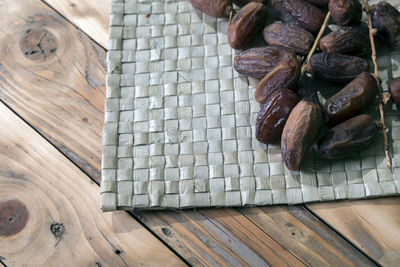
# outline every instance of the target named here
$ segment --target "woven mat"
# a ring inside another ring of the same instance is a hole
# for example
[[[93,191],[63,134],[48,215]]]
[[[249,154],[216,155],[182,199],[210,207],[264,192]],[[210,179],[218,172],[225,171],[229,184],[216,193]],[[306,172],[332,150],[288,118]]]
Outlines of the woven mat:
[[[387,167],[384,154],[382,133],[377,135],[372,145],[348,159],[331,161],[318,159],[315,154],[315,146],[308,154],[300,172],[290,172],[282,163],[280,147],[276,145],[263,145],[255,139],[255,119],[261,106],[252,98],[258,80],[245,77],[235,72],[232,66],[235,51],[228,45],[226,33],[228,20],[212,18],[193,9],[187,0],[178,1],[113,0],[111,10],[106,103],[103,139],[102,174],[101,192],[103,211],[122,209],[151,209],[289,204],[346,199],[355,199],[400,194],[400,122],[398,108],[390,102],[385,106],[393,168],[393,175]],[[385,91],[389,80],[400,75],[400,53],[392,53],[384,45],[378,53],[381,76]],[[328,88],[318,95],[322,104],[330,94]],[[369,107],[369,113],[378,118],[376,105]]]

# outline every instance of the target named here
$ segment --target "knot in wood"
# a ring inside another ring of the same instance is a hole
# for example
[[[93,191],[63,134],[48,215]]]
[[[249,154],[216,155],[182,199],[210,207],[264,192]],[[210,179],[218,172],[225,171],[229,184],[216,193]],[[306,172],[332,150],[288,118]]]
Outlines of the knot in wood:
[[[65,230],[64,226],[62,225],[64,224],[58,223],[52,223],[50,229],[54,236],[58,238],[60,238],[63,234]]]
[[[18,233],[23,230],[28,220],[29,213],[26,207],[23,203],[18,200],[9,200],[4,202],[0,202],[0,236],[10,236]]]
[[[33,61],[41,61],[49,59],[54,56],[57,49],[57,41],[54,35],[50,32],[45,29],[28,29],[22,36],[20,42],[20,48],[25,57]]]

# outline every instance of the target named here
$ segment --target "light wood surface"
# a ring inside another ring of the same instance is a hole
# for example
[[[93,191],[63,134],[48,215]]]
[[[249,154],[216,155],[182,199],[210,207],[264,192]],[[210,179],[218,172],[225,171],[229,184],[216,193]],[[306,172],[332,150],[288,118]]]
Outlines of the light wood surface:
[[[0,254],[4,263],[10,266],[35,265],[48,266],[97,266],[133,266],[143,265],[174,266],[183,264],[172,252],[125,212],[102,213],[99,207],[100,196],[98,187],[51,145],[7,108],[4,104],[0,103],[0,211]]]
[[[309,208],[335,229],[384,266],[400,266],[400,198],[394,197],[392,198],[382,198],[358,201],[350,201],[335,203],[325,203],[309,205]]]
[[[313,216],[300,207],[291,207],[282,206],[274,207],[230,209],[226,208],[216,209],[199,209],[195,211],[188,210],[182,211],[147,211],[136,213],[141,220],[183,257],[194,265],[216,265],[220,260],[231,266],[245,263],[254,266],[261,266],[268,264],[273,266],[292,265],[322,266],[331,264],[333,258],[336,266],[368,266],[373,265],[370,261],[332,231],[328,229]]]
[[[287,249],[295,256],[301,259],[306,266],[328,266],[334,263],[338,266],[354,266],[358,265],[367,266],[373,265],[367,259],[354,252],[354,248],[351,248],[348,244],[344,245],[344,243],[336,234],[331,231],[327,231],[323,225],[317,222],[312,214],[305,212],[303,208],[298,206],[292,206],[287,208],[282,206],[277,206],[273,207],[251,208],[243,208],[239,210],[255,224],[275,240],[279,240],[280,244]]]
[[[104,106],[106,63],[104,50],[39,0],[23,0],[19,1],[5,0],[0,0],[0,25],[8,25],[0,30],[0,98],[8,104],[22,117],[90,175],[99,179],[101,162],[101,136]],[[84,152],[77,155],[77,151]]]
[[[103,116],[105,68],[105,51],[64,19],[38,0],[22,1],[0,0],[2,8],[0,12],[2,25],[10,25],[0,30],[0,98],[90,176],[94,181],[99,181],[100,175],[101,135]],[[364,266],[370,263],[357,250],[315,218],[300,208],[295,212],[289,207],[266,207],[261,209],[227,209],[174,212],[168,211],[134,213],[157,235],[167,243],[189,262],[195,265],[217,264],[230,265],[242,263],[253,263],[278,265],[292,263],[309,265],[330,262],[334,265],[355,265]],[[400,240],[387,239],[392,230],[396,233],[400,228],[397,217],[392,214],[398,202],[393,199],[385,199],[388,203],[381,206],[381,221],[376,219],[364,223],[375,229],[374,243],[361,234],[352,234],[360,220],[356,217],[361,208],[350,201],[346,207],[341,203],[314,205],[308,206],[347,238],[374,259],[382,263],[392,263],[399,260],[397,253],[378,254],[375,245],[382,246],[393,247],[392,251],[398,251]],[[99,16],[93,21],[103,22],[105,17],[101,13],[109,7],[109,1],[81,1],[72,8],[72,0],[48,0],[46,2],[102,45],[100,36],[107,32],[103,29],[87,30],[78,25],[88,16],[84,12],[73,12],[73,10],[90,10],[91,16]],[[125,227],[114,223],[114,218],[109,214],[103,214],[112,222],[114,235]],[[42,44],[45,48],[38,53],[32,48],[45,36]],[[128,227],[137,223],[131,218],[124,215],[125,226]],[[332,261],[329,255],[337,255],[341,260]],[[31,28],[35,31],[26,37],[26,32]],[[88,177],[82,176],[83,183],[88,183]],[[50,38],[47,32],[51,33],[54,37]],[[128,234],[124,240],[130,240]],[[370,235],[362,229],[363,234]],[[346,218],[340,215],[345,212]]]
[[[88,1],[74,0],[42,0],[46,3],[73,23],[73,24],[84,32],[104,48],[108,48],[108,30],[109,20],[110,0],[92,0]]]

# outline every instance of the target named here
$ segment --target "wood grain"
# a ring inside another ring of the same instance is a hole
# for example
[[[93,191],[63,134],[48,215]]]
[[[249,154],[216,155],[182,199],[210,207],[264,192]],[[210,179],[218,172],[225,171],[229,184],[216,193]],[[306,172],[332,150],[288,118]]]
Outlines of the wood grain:
[[[79,31],[39,1],[22,1],[0,0],[3,8],[0,12],[3,16],[0,20],[10,26],[0,31],[0,98],[6,103],[95,180],[99,181],[100,166],[101,136],[103,117],[105,66],[105,51]],[[185,211],[181,213],[165,212],[144,212],[136,213],[146,225],[192,264],[210,264],[251,263],[270,264],[320,262],[319,254],[305,251],[302,239],[291,239],[291,232],[282,226],[282,222],[270,221],[274,234],[261,227],[262,222],[245,213],[246,217],[233,209],[195,212]],[[362,258],[354,249],[345,254],[340,250],[349,246],[344,240],[336,237],[335,242],[339,242],[338,246],[328,247],[333,255],[344,255],[349,258],[342,261],[348,262]],[[328,248],[326,243],[330,241],[329,230],[318,222],[314,222],[323,233],[316,231],[312,235],[315,240],[314,248]],[[259,239],[258,234],[270,241],[267,236],[277,236],[283,239],[272,241],[272,248]],[[274,218],[274,212],[266,208],[262,210],[269,217]],[[36,53],[34,47],[35,41],[40,40],[40,48]],[[289,253],[287,247],[297,247],[297,251]],[[20,41],[22,36],[29,37],[25,43]],[[54,44],[53,39],[57,41],[57,50],[53,52]],[[39,33],[26,32],[31,28],[36,29]],[[290,212],[284,209],[285,216],[290,217]],[[221,217],[229,219],[228,225]],[[257,236],[250,233],[257,230]],[[37,36],[46,36],[43,40]],[[302,225],[293,221],[293,225]]]
[[[289,250],[292,254],[301,259],[308,266],[331,266],[334,262],[336,266],[373,266],[373,264],[364,257],[355,252],[355,249],[348,244],[344,242],[332,231],[326,231],[326,228],[320,223],[316,221],[314,216],[304,211],[303,207],[295,206],[286,207],[278,206],[273,207],[251,208],[241,208],[240,211],[261,229],[275,240],[279,240],[280,244]]]
[[[301,261],[295,257],[278,243],[279,242],[272,239],[251,222],[239,213],[231,209],[210,210],[210,209],[198,211],[186,211],[182,212],[164,211],[156,212],[153,217],[147,212],[142,212],[141,214],[148,225],[152,225],[153,230],[169,243],[177,247],[181,246],[187,249],[179,252],[192,264],[197,265],[218,266],[216,265],[239,266],[247,265],[254,266],[266,266],[270,265],[274,266],[303,265]]]
[[[334,203],[325,203],[309,205],[309,208],[316,214],[339,232],[345,236],[366,253],[375,259],[381,264],[385,266],[399,266],[400,260],[400,198],[395,197],[391,198],[385,198],[357,201],[349,201]]]
[[[104,48],[108,48],[108,30],[109,20],[110,0],[92,0],[88,1],[70,0],[42,0],[56,10],[89,36]]]
[[[167,248],[125,212],[102,213],[99,207],[100,195],[98,187],[51,145],[1,103],[0,104],[0,241],[0,255],[4,263],[11,266],[32,265],[55,266],[134,266],[146,264],[164,266],[183,265],[181,261]]]
[[[52,11],[39,1],[20,0],[22,1],[0,0],[0,25],[8,25],[0,30],[0,99],[6,102],[34,127],[37,129],[80,167],[91,176],[100,179],[101,152],[101,139],[102,121],[104,108],[106,67],[104,50],[69,23]],[[77,154],[77,151],[85,152]]]
[[[374,265],[350,245],[333,232],[328,230],[310,214],[299,207],[282,207],[245,208],[235,209],[222,208],[218,209],[200,209],[196,211],[187,210],[183,211],[159,211],[155,212],[145,211],[136,213],[142,221],[193,265],[209,265],[214,266],[223,263],[230,266],[244,265],[257,266],[285,266],[289,265],[326,266],[335,262],[334,266],[369,266]]]

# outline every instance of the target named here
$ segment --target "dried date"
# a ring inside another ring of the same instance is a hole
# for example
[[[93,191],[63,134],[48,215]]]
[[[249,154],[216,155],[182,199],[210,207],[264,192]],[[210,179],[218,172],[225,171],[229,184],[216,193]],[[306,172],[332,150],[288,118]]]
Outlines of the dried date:
[[[263,32],[264,39],[269,45],[276,46],[281,46],[286,47],[291,49],[297,53],[303,55],[307,55],[312,46],[314,42],[314,38],[312,34],[306,30],[298,26],[291,24],[273,23],[265,28]]]
[[[370,43],[368,34],[360,29],[353,27],[346,26],[335,31],[330,33],[323,37],[320,41],[320,48],[323,52],[332,53],[338,53],[354,55],[361,55],[366,54],[371,52]]]
[[[232,11],[232,5],[230,0],[189,0],[189,1],[194,8],[199,10],[211,16],[219,18],[228,17]]]
[[[269,97],[260,111],[259,111],[256,122],[256,138],[261,142],[269,144],[279,142],[284,126],[289,115],[292,109],[295,107],[299,100],[296,94],[290,90],[280,89],[275,92]]]
[[[393,79],[389,87],[389,92],[393,101],[397,104],[400,104],[400,77]]]
[[[290,114],[283,130],[281,141],[281,151],[283,160],[287,168],[293,171],[299,170],[302,160],[314,142],[318,134],[321,127],[322,119],[321,111],[319,105],[305,101],[300,101],[294,108]]]
[[[275,9],[279,14],[282,21],[287,22],[293,23],[315,34],[318,33],[324,21],[325,16],[323,12],[317,7],[304,0],[273,0],[272,3]]]
[[[260,103],[264,103],[269,97],[274,92],[279,89],[291,89],[297,84],[300,74],[300,64],[296,57],[291,59],[283,60],[279,62],[277,66],[266,75],[260,82],[256,88],[254,96],[256,101]]]
[[[357,76],[357,78],[352,81],[336,94],[329,98],[326,103],[324,110],[330,124],[337,124],[358,114],[362,109],[368,105],[375,99],[378,89],[376,79],[369,73],[365,72]]]
[[[359,0],[331,0],[329,3],[329,9],[331,13],[332,18],[335,23],[342,26],[351,25],[356,25],[360,24],[362,16],[362,6]]]
[[[327,53],[318,53],[313,55],[310,60],[310,64],[307,67],[313,78],[317,80],[321,80],[333,82],[338,83],[345,83],[349,82],[358,76],[361,72],[369,72],[370,69],[367,61],[361,58],[353,56],[336,53]]]
[[[323,158],[330,159],[344,158],[355,152],[357,152],[370,143],[375,135],[376,131],[376,124],[374,120],[371,116],[363,114],[352,118],[336,126],[327,132],[327,134],[318,142],[318,152]]]
[[[400,12],[390,4],[386,2],[380,2],[376,5],[372,5],[370,9],[371,15],[371,19],[373,27],[377,29],[380,36],[391,45],[394,49],[400,49]]]
[[[231,47],[235,49],[242,49],[246,44],[257,32],[263,28],[267,19],[267,10],[266,6],[261,3],[257,2],[250,2],[242,8],[234,16],[230,22],[227,31],[228,41]]]
[[[282,47],[277,47],[269,46],[267,47],[262,47],[252,48],[244,51],[240,54],[234,58],[234,69],[238,72],[247,76],[258,78],[262,78],[275,67],[278,63],[284,59],[292,58],[296,58],[295,54],[290,50],[286,48]]]

